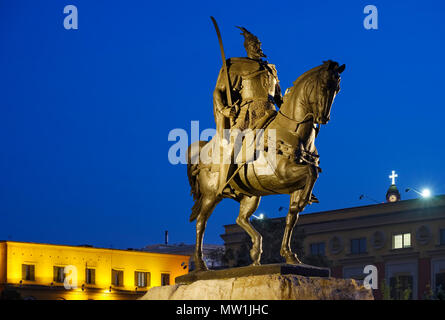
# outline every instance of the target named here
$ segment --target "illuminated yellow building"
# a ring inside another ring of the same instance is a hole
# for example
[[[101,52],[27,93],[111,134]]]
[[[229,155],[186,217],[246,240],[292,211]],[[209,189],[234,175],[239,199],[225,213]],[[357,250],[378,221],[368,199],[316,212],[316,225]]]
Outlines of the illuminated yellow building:
[[[97,248],[89,246],[73,246],[7,241],[0,241],[0,290],[4,294],[19,293],[24,299],[83,299],[105,300],[136,299],[141,296],[151,287],[173,284],[175,278],[188,272],[188,264],[189,256],[181,255],[153,253],[134,250],[124,250]],[[77,273],[77,287],[69,289],[65,287],[74,286]]]

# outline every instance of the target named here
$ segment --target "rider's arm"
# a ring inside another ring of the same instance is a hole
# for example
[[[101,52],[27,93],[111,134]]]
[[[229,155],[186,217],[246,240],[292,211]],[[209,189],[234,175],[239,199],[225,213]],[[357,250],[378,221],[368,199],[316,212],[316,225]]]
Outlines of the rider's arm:
[[[225,100],[226,95],[226,91],[223,77],[222,68],[219,73],[217,81],[213,94],[213,99],[214,105],[217,111],[222,113],[224,109],[225,109],[227,104]]]
[[[226,88],[223,70],[221,69],[213,95],[214,105],[217,111],[221,113],[226,117],[234,117],[237,111],[234,109],[234,105],[228,105]],[[240,79],[237,75],[231,74],[230,77],[232,87],[231,89],[235,91],[239,90],[238,85],[239,87]]]

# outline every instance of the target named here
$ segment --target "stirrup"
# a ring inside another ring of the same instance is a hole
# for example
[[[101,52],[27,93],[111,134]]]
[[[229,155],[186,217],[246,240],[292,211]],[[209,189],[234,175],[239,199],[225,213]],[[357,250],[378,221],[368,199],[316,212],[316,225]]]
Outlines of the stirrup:
[[[311,194],[310,204],[311,203],[319,203],[319,201],[317,197],[315,195]]]

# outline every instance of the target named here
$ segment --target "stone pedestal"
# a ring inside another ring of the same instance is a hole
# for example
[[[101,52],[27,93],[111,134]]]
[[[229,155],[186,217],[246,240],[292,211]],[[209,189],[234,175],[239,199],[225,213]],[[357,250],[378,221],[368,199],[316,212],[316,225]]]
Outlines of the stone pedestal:
[[[141,299],[144,300],[373,300],[372,290],[364,288],[362,284],[352,279],[344,279],[316,277],[309,277],[292,274],[266,274],[207,280],[198,280],[189,284],[177,284],[169,286],[155,287],[149,290]]]
[[[283,263],[277,264],[270,264],[255,266],[251,266],[237,267],[218,270],[200,271],[193,271],[187,274],[175,278],[175,284],[189,284],[199,280],[208,280],[225,279],[259,275],[265,275],[276,274],[285,275],[290,274],[311,277],[330,277],[330,268],[324,268],[303,264],[294,265]]]

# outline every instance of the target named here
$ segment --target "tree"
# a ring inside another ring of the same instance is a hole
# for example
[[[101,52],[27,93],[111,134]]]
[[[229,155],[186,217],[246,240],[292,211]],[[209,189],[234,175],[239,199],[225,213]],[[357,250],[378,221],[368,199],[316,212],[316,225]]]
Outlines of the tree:
[[[257,219],[252,221],[252,225],[263,236],[263,252],[261,258],[261,264],[285,263],[285,260],[280,256],[280,251],[285,225],[285,219]],[[314,266],[327,267],[331,266],[331,262],[324,256],[305,255],[304,248],[304,240],[306,236],[303,228],[297,225],[293,231],[291,241],[291,248],[303,262]],[[236,250],[229,248],[226,251],[223,259],[228,266],[235,267],[245,266],[251,264],[250,251],[252,244],[250,238],[246,232],[243,244]]]
[[[305,256],[304,255],[303,262],[306,264],[319,267],[323,267],[328,268],[332,267],[332,262],[329,260],[328,260],[326,256],[322,255],[315,255],[309,254]]]
[[[434,293],[430,285],[427,285],[426,290],[423,297],[424,300],[445,300],[445,292],[440,285],[437,288],[435,292]]]
[[[217,268],[218,267],[223,263],[224,259],[224,249],[222,248],[217,248],[215,249],[210,251],[207,256],[209,260],[210,260],[212,265],[207,267],[214,268],[216,264]]]
[[[15,289],[13,288],[6,288],[1,292],[0,296],[0,300],[22,300],[21,294]]]
[[[264,219],[259,220],[254,220],[251,222],[253,226],[263,237],[263,252],[261,258],[261,264],[279,263],[284,261],[279,252],[284,231],[284,226],[282,220]],[[225,261],[227,261],[229,266],[234,267],[246,266],[252,263],[250,256],[250,251],[252,247],[252,243],[250,238],[246,232],[243,239],[243,243],[237,250],[227,249],[224,258]]]

